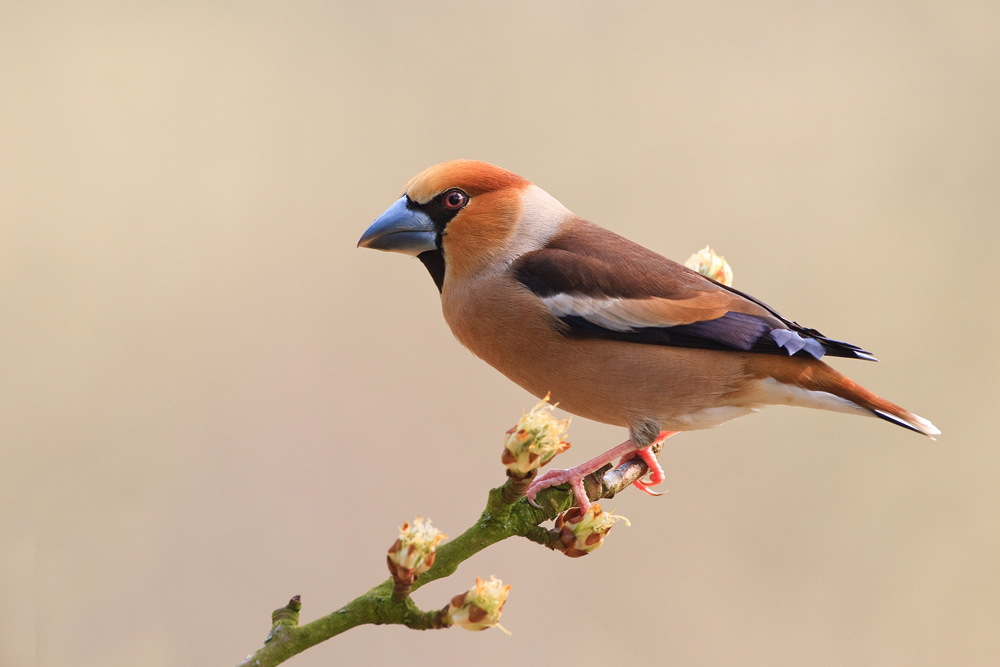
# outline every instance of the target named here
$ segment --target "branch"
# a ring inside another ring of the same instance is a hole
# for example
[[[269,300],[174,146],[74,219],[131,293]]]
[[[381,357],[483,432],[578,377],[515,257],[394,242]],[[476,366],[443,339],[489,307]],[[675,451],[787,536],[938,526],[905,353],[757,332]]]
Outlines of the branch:
[[[360,625],[371,624],[397,624],[419,630],[437,629],[449,627],[446,617],[448,606],[438,611],[421,611],[407,594],[397,601],[393,599],[395,584],[391,578],[376,586],[338,610],[304,625],[297,625],[301,601],[298,595],[272,614],[272,627],[263,646],[240,663],[240,667],[272,667],[315,645]],[[513,536],[522,536],[553,549],[561,549],[560,533],[539,527],[542,522],[555,518],[572,507],[574,500],[572,491],[559,487],[546,489],[537,495],[538,508],[530,505],[522,495],[534,473],[522,477],[510,476],[505,484],[490,491],[485,508],[477,522],[458,537],[438,547],[432,568],[418,577],[409,590],[415,590],[432,581],[451,575],[462,562],[491,545]],[[613,469],[610,464],[585,478],[584,487],[591,501],[613,497],[648,472],[648,466],[639,459],[632,459]],[[658,454],[663,443],[656,443],[652,453]]]

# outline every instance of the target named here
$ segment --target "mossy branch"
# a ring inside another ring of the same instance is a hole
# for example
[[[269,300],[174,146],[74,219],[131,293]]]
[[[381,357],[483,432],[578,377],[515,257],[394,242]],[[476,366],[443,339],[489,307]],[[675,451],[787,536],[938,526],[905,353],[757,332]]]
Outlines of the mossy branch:
[[[407,594],[399,600],[393,600],[396,585],[391,577],[372,588],[340,609],[304,625],[298,624],[301,599],[297,594],[286,606],[273,611],[272,626],[263,646],[240,663],[240,667],[272,667],[315,645],[360,625],[396,624],[419,630],[449,628],[445,615],[448,607],[437,611],[421,611]],[[560,486],[543,490],[536,498],[539,507],[531,506],[523,496],[532,474],[525,477],[510,476],[505,484],[490,491],[485,508],[476,523],[459,536],[439,546],[431,569],[417,577],[409,591],[415,590],[427,583],[453,574],[461,563],[493,544],[513,536],[522,536],[553,549],[561,548],[558,534],[540,527],[541,523],[554,518],[574,505],[573,492]],[[591,501],[610,498],[646,474],[649,468],[640,459],[632,459],[612,470],[609,464],[586,478],[584,487]],[[653,453],[659,453],[661,442],[653,446]]]

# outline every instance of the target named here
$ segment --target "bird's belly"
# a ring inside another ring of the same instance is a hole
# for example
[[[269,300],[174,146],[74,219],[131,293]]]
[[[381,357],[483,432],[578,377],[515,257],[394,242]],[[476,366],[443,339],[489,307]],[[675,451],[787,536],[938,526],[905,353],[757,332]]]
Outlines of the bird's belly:
[[[661,430],[674,431],[680,431],[697,430],[710,428],[739,417],[759,411],[761,407],[750,405],[724,405],[706,408],[682,415],[676,415],[670,420],[661,421],[660,426]]]
[[[564,336],[552,324],[550,318],[523,316],[532,303],[510,304],[504,309],[495,303],[481,310],[448,310],[446,301],[445,316],[458,340],[474,353],[526,390],[540,398],[550,393],[551,400],[570,413],[605,423],[627,427],[654,420],[665,430],[693,430],[707,428],[751,412],[756,407],[741,402],[736,390],[744,376],[742,354],[660,346],[594,339],[577,339]]]

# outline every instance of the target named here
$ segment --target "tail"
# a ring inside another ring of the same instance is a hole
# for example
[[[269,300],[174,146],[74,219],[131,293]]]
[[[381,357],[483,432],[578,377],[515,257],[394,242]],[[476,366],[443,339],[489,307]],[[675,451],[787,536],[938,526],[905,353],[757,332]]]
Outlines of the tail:
[[[761,355],[750,355],[747,364],[747,371],[762,381],[761,385],[768,396],[768,402],[789,404],[843,412],[867,414],[927,436],[932,439],[941,432],[930,421],[880,397],[851,380],[823,362]]]

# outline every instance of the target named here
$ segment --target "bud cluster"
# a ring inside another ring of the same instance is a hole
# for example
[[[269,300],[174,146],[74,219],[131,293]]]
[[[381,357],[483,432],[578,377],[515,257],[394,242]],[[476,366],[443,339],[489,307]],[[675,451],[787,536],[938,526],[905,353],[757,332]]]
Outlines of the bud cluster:
[[[731,286],[733,282],[733,270],[724,258],[716,254],[710,247],[706,247],[694,254],[685,261],[684,265],[726,286]]]
[[[586,512],[582,512],[579,507],[574,507],[558,516],[555,522],[555,530],[558,534],[562,552],[569,557],[580,557],[588,554],[600,547],[613,524],[619,520],[625,521],[626,525],[630,525],[629,519],[611,512],[603,512],[599,504],[594,503]]]
[[[417,576],[429,570],[433,564],[436,554],[436,546],[448,536],[433,527],[430,521],[418,516],[412,524],[404,523],[400,530],[399,537],[388,551],[387,556],[388,567],[397,588],[405,587],[406,590],[413,584]]]
[[[548,403],[548,394],[543,401],[539,403],[521,418],[517,425],[507,432],[501,459],[513,476],[524,477],[538,468],[546,464],[556,455],[565,451],[570,447],[570,443],[564,440],[570,421],[569,419],[562,420],[554,418],[551,413],[554,406]]]
[[[499,624],[500,616],[511,586],[505,585],[499,580],[492,576],[488,582],[477,577],[476,584],[467,591],[454,597],[444,612],[444,620],[447,625],[456,625],[472,631],[479,631],[496,626],[505,631]]]

